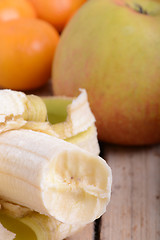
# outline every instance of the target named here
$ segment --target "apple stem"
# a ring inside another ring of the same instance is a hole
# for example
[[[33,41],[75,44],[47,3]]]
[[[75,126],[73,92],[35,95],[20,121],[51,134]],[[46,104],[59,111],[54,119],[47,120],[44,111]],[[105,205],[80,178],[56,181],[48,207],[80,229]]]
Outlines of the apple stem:
[[[132,8],[136,11],[137,12],[141,14],[149,15],[147,14],[149,13],[145,10],[144,10],[142,6],[136,3],[135,2],[133,7],[132,7],[128,4],[125,4],[127,7]]]
[[[142,14],[146,14],[147,16],[148,12],[142,8],[142,6],[136,3],[135,5],[137,10],[138,10],[138,12]]]

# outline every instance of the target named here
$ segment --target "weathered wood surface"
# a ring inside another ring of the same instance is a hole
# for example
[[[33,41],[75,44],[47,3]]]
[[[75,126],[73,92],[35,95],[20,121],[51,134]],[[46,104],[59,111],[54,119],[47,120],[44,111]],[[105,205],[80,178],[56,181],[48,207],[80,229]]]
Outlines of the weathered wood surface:
[[[66,240],[160,240],[160,145],[149,147],[132,148],[113,146],[103,143],[101,146],[102,152],[102,156],[108,163],[112,169],[113,175],[112,196],[106,212],[95,224],[91,224],[85,227],[83,230],[69,238]],[[32,92],[38,95],[52,95],[51,83],[49,83],[44,87],[36,91]]]
[[[106,213],[102,218],[100,240],[117,240],[121,239],[126,240],[160,240],[160,145],[142,148],[130,148],[108,147],[106,146],[104,150],[104,155],[112,169],[113,173],[113,178],[112,197]]]
[[[65,240],[93,240],[94,238],[94,224],[90,223],[92,224],[89,224],[83,229],[77,233],[70,237]]]

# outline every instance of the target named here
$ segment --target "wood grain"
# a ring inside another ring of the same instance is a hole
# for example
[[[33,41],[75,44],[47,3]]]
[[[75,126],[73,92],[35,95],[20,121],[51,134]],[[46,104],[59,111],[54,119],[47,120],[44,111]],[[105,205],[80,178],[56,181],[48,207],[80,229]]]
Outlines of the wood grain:
[[[103,215],[102,219],[100,239],[103,240],[160,240],[160,145],[148,148],[130,148],[110,147],[106,147],[104,151],[104,156],[107,160],[113,171],[113,176],[112,197],[106,213]]]
[[[66,239],[67,240],[93,240],[94,238],[94,224],[92,223],[90,224],[89,224],[81,230],[80,231],[76,233],[72,236]]]

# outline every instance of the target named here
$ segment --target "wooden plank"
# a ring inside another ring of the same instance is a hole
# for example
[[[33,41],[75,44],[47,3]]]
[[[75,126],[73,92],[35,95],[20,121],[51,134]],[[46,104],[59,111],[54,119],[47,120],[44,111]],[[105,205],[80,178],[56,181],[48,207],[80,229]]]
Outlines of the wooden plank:
[[[156,146],[145,148],[121,148],[112,146],[105,149],[104,153],[109,165],[111,166],[113,173],[113,181],[111,201],[107,209],[107,212],[103,215],[102,219],[100,239],[105,240],[160,240],[160,146]]]
[[[66,239],[67,240],[93,240],[94,238],[94,223],[90,223],[92,224],[89,224],[83,228],[83,229],[76,233],[72,236]]]

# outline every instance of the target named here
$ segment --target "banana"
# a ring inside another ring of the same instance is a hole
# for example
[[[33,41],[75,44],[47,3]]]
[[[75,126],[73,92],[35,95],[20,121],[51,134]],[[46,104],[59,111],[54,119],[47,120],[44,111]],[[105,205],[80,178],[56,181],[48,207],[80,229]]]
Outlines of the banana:
[[[87,93],[84,89],[80,89],[80,94],[77,98],[57,97],[45,97],[41,98],[34,95],[25,95],[24,93],[10,90],[0,90],[0,163],[0,182],[4,182],[0,187],[0,198],[2,198],[1,204],[5,210],[5,214],[8,214],[29,226],[36,234],[38,240],[60,240],[71,235],[82,227],[100,217],[105,211],[110,199],[111,191],[112,176],[111,169],[103,159],[98,156],[100,151],[97,136],[97,130],[95,126],[95,119],[90,109],[87,97]]]
[[[61,222],[73,224],[86,224],[93,221],[104,213],[110,198],[111,186],[111,170],[107,164],[103,159],[88,152],[68,142],[46,134],[29,130],[18,129],[6,132],[0,135],[0,182],[4,182],[0,186],[0,198],[25,206],[42,214],[54,217]]]

